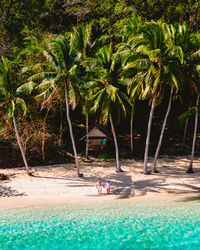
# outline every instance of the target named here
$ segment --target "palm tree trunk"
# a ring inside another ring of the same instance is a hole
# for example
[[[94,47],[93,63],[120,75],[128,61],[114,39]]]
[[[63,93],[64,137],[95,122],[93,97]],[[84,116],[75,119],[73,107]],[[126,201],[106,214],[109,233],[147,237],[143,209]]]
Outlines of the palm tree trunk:
[[[193,168],[194,150],[195,151],[196,136],[198,123],[198,113],[199,97],[199,92],[198,94],[196,104],[196,109],[195,120],[195,124],[193,138],[192,150],[191,155],[190,165],[186,172],[189,173],[194,173]]]
[[[88,121],[88,113],[86,113],[86,149],[85,156],[88,160],[88,145],[89,147],[88,142],[89,139],[88,134],[88,126],[89,128]]]
[[[131,113],[130,128],[130,139],[131,153],[131,157],[133,157],[133,151],[134,153],[133,148],[133,124],[134,110],[134,105],[133,103]]]
[[[117,167],[116,171],[118,172],[122,172],[120,165],[119,158],[119,152],[118,147],[117,140],[114,127],[112,117],[110,113],[110,122],[113,136],[114,140],[116,155],[116,159]]]
[[[29,176],[30,174],[30,170],[28,165],[27,162],[23,147],[22,146],[22,145],[18,131],[17,125],[15,119],[14,115],[13,118],[13,123],[16,136],[17,140],[22,156],[25,166],[26,171]]]
[[[67,90],[66,83],[65,84],[65,94],[66,110],[66,114],[69,127],[70,134],[73,148],[74,154],[77,170],[77,175],[78,177],[82,176],[79,171],[79,164],[78,157],[76,149],[76,147],[74,139],[72,127],[69,111],[69,106],[67,94]]]
[[[149,172],[147,168],[148,155],[149,145],[150,137],[151,127],[153,115],[154,110],[155,106],[156,95],[155,97],[154,95],[152,102],[149,118],[148,125],[147,133],[146,142],[145,150],[144,159],[144,164],[143,173],[145,174],[149,174]]]
[[[186,141],[186,137],[188,125],[189,118],[188,115],[185,123],[183,138],[183,146],[185,146]],[[189,104],[188,112],[189,111],[191,106],[191,101]]]
[[[185,147],[186,137],[188,125],[188,122],[189,118],[187,117],[185,124],[184,131],[183,140],[183,144]]]
[[[157,161],[161,146],[164,133],[164,132],[166,125],[168,116],[170,111],[172,98],[173,90],[173,88],[171,88],[171,90],[168,106],[166,114],[164,119],[162,128],[159,140],[156,151],[155,155],[152,169],[152,173],[158,172],[156,170],[156,165]]]
[[[60,123],[59,134],[60,132],[58,144],[60,147],[62,143],[62,136],[63,122],[62,106],[62,101],[60,101],[60,120],[61,118]]]
[[[48,108],[44,118],[43,127],[42,142],[42,156],[43,162],[45,159],[45,139],[46,125],[46,120],[48,116],[49,110],[49,108]]]

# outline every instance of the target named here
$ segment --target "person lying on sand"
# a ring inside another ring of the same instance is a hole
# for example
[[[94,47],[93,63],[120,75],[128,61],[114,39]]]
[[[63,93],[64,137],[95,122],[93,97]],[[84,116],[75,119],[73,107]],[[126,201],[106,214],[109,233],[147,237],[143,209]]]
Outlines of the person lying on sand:
[[[96,182],[96,187],[98,191],[98,194],[101,195],[102,194],[102,190],[103,184],[101,180],[102,179],[98,179],[97,184]]]

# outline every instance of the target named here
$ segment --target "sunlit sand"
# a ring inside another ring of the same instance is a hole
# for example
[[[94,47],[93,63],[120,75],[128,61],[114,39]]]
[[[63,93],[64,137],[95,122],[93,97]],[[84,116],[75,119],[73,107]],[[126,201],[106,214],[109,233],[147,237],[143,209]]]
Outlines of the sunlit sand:
[[[120,173],[116,173],[114,160],[105,162],[98,160],[91,162],[81,162],[80,172],[84,174],[84,178],[77,178],[75,164],[65,164],[49,166],[42,166],[34,167],[33,172],[33,176],[27,176],[24,169],[2,169],[1,172],[9,176],[8,180],[0,182],[0,209],[13,208],[28,206],[58,204],[64,204],[72,202],[105,202],[130,200],[136,202],[157,200],[200,199],[200,171],[198,167],[199,158],[194,160],[194,174],[186,174],[186,170],[189,165],[189,157],[172,157],[174,158],[163,157],[158,162],[158,166],[159,174],[143,175],[142,173],[143,161],[125,160],[121,161],[121,165],[124,172]],[[105,189],[103,189],[103,195],[99,197],[95,185],[98,178],[101,178],[104,183],[108,180],[111,182],[111,194],[107,195]],[[150,157],[149,166],[149,170],[153,160]]]

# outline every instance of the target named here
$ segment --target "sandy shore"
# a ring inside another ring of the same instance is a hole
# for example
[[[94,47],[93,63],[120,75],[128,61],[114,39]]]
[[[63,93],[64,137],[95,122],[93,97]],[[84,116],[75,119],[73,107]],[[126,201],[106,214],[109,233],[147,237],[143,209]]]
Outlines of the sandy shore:
[[[189,165],[189,158],[185,157],[174,157],[172,158],[164,157],[158,161],[158,166],[159,174],[143,175],[142,173],[143,161],[123,160],[121,164],[124,173],[116,173],[115,168],[115,161],[102,162],[104,161],[81,162],[80,172],[84,174],[83,178],[76,177],[76,171],[75,164],[67,164],[48,166],[44,167],[40,166],[34,168],[34,176],[27,176],[23,169],[1,169],[0,172],[9,176],[8,180],[0,182],[0,209],[7,209],[28,206],[32,206],[56,204],[63,204],[77,202],[105,202],[130,200],[137,203],[144,201],[161,200],[188,199],[200,199],[200,175],[199,162],[200,158],[194,159],[194,174],[186,174],[186,170]],[[95,187],[96,182],[99,177],[105,182],[107,180],[111,181],[112,191],[110,195],[103,194],[100,198]],[[152,159],[149,160],[149,167],[152,163]]]

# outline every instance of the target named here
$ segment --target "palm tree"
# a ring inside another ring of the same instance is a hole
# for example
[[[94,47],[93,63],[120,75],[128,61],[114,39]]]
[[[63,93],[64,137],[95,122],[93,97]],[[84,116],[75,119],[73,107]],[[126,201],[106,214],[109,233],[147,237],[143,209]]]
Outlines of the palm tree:
[[[139,90],[140,94],[139,98],[144,99],[150,97],[151,102],[151,106],[148,124],[146,142],[144,158],[144,167],[143,171],[145,175],[149,173],[147,166],[149,145],[151,128],[152,121],[154,109],[158,105],[161,100],[163,93],[165,84],[168,84],[172,86],[172,88],[178,88],[178,81],[176,76],[180,73],[177,68],[177,73],[173,66],[177,67],[182,59],[182,51],[173,44],[168,41],[170,37],[166,38],[165,30],[167,25],[159,22],[152,22],[150,23],[145,23],[141,28],[141,34],[134,37],[130,38],[131,49],[135,51],[135,59],[126,66],[127,69],[136,68],[137,72],[134,78],[134,81],[138,80],[132,92],[135,93]],[[171,104],[171,98],[170,98],[167,112],[162,129],[160,138],[157,149],[156,158],[157,158],[160,148],[165,127],[167,118]],[[155,171],[154,167],[152,171]]]
[[[89,139],[88,135],[89,131],[89,116],[90,110],[92,107],[92,103],[90,99],[91,94],[92,92],[91,90],[86,88],[86,90],[83,90],[82,88],[82,94],[84,94],[83,109],[83,114],[85,114],[86,120],[86,141],[85,156],[88,160],[89,158]]]
[[[69,96],[72,92],[74,97],[73,101],[77,103],[80,97],[79,89],[79,85],[84,84],[80,79],[81,72],[80,67],[80,63],[78,60],[80,56],[75,46],[75,42],[74,34],[71,34],[70,38],[65,37],[61,36],[56,39],[49,42],[45,51],[44,50],[44,54],[48,63],[47,68],[49,70],[42,71],[33,75],[33,76],[29,78],[30,81],[34,81],[39,83],[37,87],[40,93],[36,98],[44,100],[48,106],[48,101],[52,99],[58,92],[64,93],[65,99],[66,111],[66,115],[68,123],[71,140],[74,153],[77,170],[77,174],[80,178],[82,175],[79,171],[79,164],[77,152],[73,132],[70,116],[69,103],[70,103]]]
[[[76,48],[81,54],[81,59],[85,60],[85,59],[89,57],[93,57],[94,55],[98,50],[101,47],[108,43],[108,36],[104,35],[99,37],[97,37],[94,31],[95,27],[96,26],[92,23],[88,23],[86,24],[81,24],[76,28],[74,30],[74,40],[73,42]]]
[[[187,127],[186,126],[188,122],[189,118],[195,114],[195,120],[193,136],[192,150],[191,153],[190,164],[186,172],[189,173],[194,173],[193,167],[193,163],[195,147],[197,130],[198,122],[198,117],[199,111],[198,113],[199,97],[199,92],[198,87],[192,78],[186,75],[186,83],[183,89],[186,94],[184,96],[182,92],[182,99],[187,100],[188,96],[189,98],[189,105],[188,110],[180,115],[179,118],[180,121],[184,121],[186,120],[185,124],[184,133],[184,141],[182,142],[185,142],[186,138],[186,132]],[[196,105],[192,107],[191,108],[192,100],[193,100],[195,96],[197,96],[196,101]]]
[[[87,59],[95,56],[95,54],[98,50],[103,45],[107,42],[107,36],[95,37],[93,30],[94,26],[91,22],[85,25],[81,24],[75,29],[74,34],[74,41],[76,49],[81,53],[80,61],[85,68],[86,68],[87,72],[84,78],[84,80],[85,84],[81,86],[80,91],[80,92],[82,99],[81,104],[83,108],[83,114],[85,115],[86,119],[86,146],[85,155],[87,159],[88,157],[88,139],[89,119],[89,115],[91,106],[91,102],[89,99],[91,93],[90,89],[90,85],[88,88],[87,83],[89,80],[90,82],[91,73],[89,67],[88,69]]]
[[[135,103],[136,99],[138,99],[141,94],[141,90],[142,91],[140,87],[141,87],[137,77],[136,78],[137,72],[135,69],[129,71],[129,63],[130,57],[132,61],[132,56],[128,55],[129,56],[125,56],[125,59],[123,63],[123,75],[124,79],[126,82],[127,86],[127,90],[129,97],[131,105],[131,109],[130,126],[130,144],[131,158],[132,158],[134,153],[133,144],[133,122],[135,107]]]
[[[193,173],[193,163],[195,147],[197,130],[198,122],[198,116],[199,96],[199,87],[200,69],[200,65],[199,61],[200,57],[200,34],[198,33],[193,33],[195,34],[191,34],[190,38],[191,38],[190,42],[191,40],[192,49],[194,46],[194,52],[191,53],[191,56],[188,56],[187,61],[186,67],[187,71],[185,71],[189,74],[190,84],[191,85],[193,90],[196,94],[197,95],[195,111],[195,119],[194,130],[193,139],[191,156],[190,163],[189,167],[186,172],[189,173]]]
[[[194,173],[193,169],[192,165],[193,165],[194,152],[196,140],[196,136],[198,121],[198,115],[199,93],[199,88],[200,66],[199,62],[200,54],[200,33],[193,33],[188,29],[186,25],[180,25],[176,24],[175,26],[175,30],[171,30],[174,36],[174,43],[180,46],[181,46],[182,49],[184,53],[184,60],[183,69],[185,81],[184,87],[187,97],[189,96],[189,93],[195,94],[197,96],[195,110],[195,119],[194,130],[192,148],[190,164],[188,170],[187,168],[187,173]],[[189,100],[189,104],[190,102],[192,100]],[[189,113],[190,109],[189,111],[186,113]],[[184,99],[186,99],[185,96]]]
[[[18,146],[19,146],[24,163],[26,170],[27,174],[31,175],[30,170],[30,169],[27,162],[24,149],[21,141],[16,120],[17,113],[21,110],[25,116],[28,110],[26,104],[24,100],[19,94],[19,92],[17,92],[19,85],[20,87],[19,80],[14,77],[15,73],[11,62],[7,59],[3,57],[1,58],[0,67],[0,109],[3,109],[4,118],[5,118],[7,122],[12,122],[14,127],[15,134],[17,139]]]
[[[130,145],[131,159],[133,156],[134,151],[133,148],[133,122],[135,106],[135,102],[139,95],[140,95],[139,90],[135,91],[134,92],[135,87],[137,84],[134,77],[136,75],[137,71],[134,69],[127,68],[127,66],[130,62],[134,60],[137,55],[136,56],[135,50],[132,50],[131,41],[132,41],[132,37],[139,35],[140,29],[142,25],[142,21],[140,17],[138,16],[133,16],[133,17],[123,20],[122,21],[118,26],[118,35],[116,35],[120,38],[121,42],[118,46],[119,47],[117,52],[123,57],[123,64],[124,68],[123,73],[124,80],[126,80],[127,81],[128,93],[130,96],[131,107],[130,126]]]
[[[84,25],[85,24],[80,24],[77,28],[74,33],[75,35],[75,42],[77,50],[81,53],[81,57],[80,60],[81,62],[86,61],[88,57],[94,56],[98,46],[96,46],[98,39],[94,40],[92,36],[92,27],[93,27],[92,23],[91,23]],[[88,149],[89,147],[88,142],[89,122],[89,114],[91,106],[90,104],[89,95],[90,90],[89,90],[84,84],[80,90],[80,91],[82,98],[83,114],[85,115],[86,119],[86,142],[85,157],[88,158]],[[85,83],[88,79],[88,73],[86,76]],[[87,68],[87,63],[83,65]]]
[[[159,153],[161,146],[167,120],[170,111],[173,94],[175,88],[177,93],[183,79],[182,78],[182,73],[183,55],[183,51],[180,42],[176,42],[177,36],[174,34],[180,33],[184,30],[185,30],[183,26],[179,25],[179,26],[168,25],[164,23],[162,27],[164,31],[165,39],[166,46],[167,44],[168,52],[167,57],[165,61],[165,71],[163,77],[166,79],[163,79],[165,84],[166,83],[171,86],[171,90],[167,109],[163,123],[160,135],[159,141],[157,146],[153,164],[152,169],[153,174],[154,173],[159,171],[156,170],[156,165]],[[185,37],[185,33],[183,31],[184,35]]]
[[[98,111],[103,122],[105,124],[110,121],[115,147],[116,155],[117,172],[122,172],[119,159],[119,152],[116,134],[115,131],[113,118],[115,114],[119,119],[122,114],[126,115],[126,106],[129,102],[129,100],[125,93],[122,90],[123,86],[123,82],[121,80],[121,75],[122,67],[121,58],[119,54],[114,54],[111,45],[108,47],[104,47],[99,50],[96,55],[96,60],[93,60],[93,65],[95,65],[93,68],[97,74],[96,79],[92,82],[92,86],[94,93],[92,98],[93,104],[92,110],[96,112]]]
[[[156,105],[159,103],[163,89],[161,78],[163,73],[163,66],[164,55],[166,48],[164,41],[164,36],[163,31],[159,23],[150,22],[152,23],[147,23],[141,27],[141,35],[137,35],[132,38],[130,42],[133,49],[137,55],[134,60],[127,65],[125,69],[136,68],[137,72],[134,79],[137,79],[137,83],[134,89],[135,93],[139,88],[141,92],[140,99],[145,99],[150,97],[151,103],[151,108],[149,118],[147,131],[145,151],[144,158],[144,164],[143,173],[148,174],[149,172],[147,168],[148,155],[150,136],[151,127],[153,115],[154,110]]]
[[[194,173],[193,168],[194,150],[195,151],[196,136],[198,123],[198,113],[199,97],[199,92],[197,96],[196,104],[195,121],[194,131],[193,138],[192,149],[190,163],[189,167],[186,172],[189,173]]]
[[[160,135],[159,141],[157,146],[156,151],[154,158],[152,169],[152,173],[156,173],[158,172],[156,168],[156,165],[158,158],[161,146],[164,133],[165,128],[166,126],[167,120],[171,107],[172,98],[173,94],[173,86],[171,89],[168,105],[167,109],[163,123]]]

